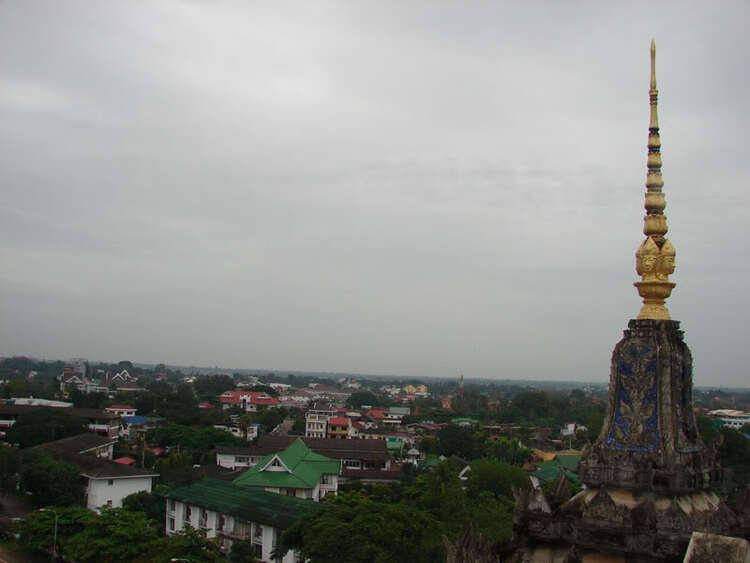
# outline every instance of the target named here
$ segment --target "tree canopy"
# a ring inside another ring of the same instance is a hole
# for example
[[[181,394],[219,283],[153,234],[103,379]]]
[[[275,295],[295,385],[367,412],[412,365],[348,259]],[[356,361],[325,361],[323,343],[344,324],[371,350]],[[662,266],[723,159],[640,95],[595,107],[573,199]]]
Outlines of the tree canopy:
[[[8,431],[8,442],[17,444],[23,449],[43,443],[60,439],[85,432],[86,428],[82,420],[58,409],[38,409],[18,416],[16,423]]]
[[[55,460],[48,454],[41,452],[34,452],[24,455],[20,478],[21,488],[33,494],[38,502],[43,504],[63,506],[80,504],[82,499],[83,485],[78,469],[75,465],[61,461]]]
[[[411,561],[417,563],[430,563],[443,558],[439,524],[428,514],[405,504],[388,504],[374,501],[353,493],[344,493],[326,501],[320,511],[302,518],[283,534],[277,553],[282,554],[291,549],[297,549],[309,563],[389,563],[395,561]]]

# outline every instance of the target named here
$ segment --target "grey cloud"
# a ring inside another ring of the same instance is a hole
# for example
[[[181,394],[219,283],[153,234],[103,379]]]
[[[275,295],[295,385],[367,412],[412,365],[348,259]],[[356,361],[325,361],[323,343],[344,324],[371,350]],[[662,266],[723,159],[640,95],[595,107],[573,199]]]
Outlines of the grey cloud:
[[[6,2],[0,5],[0,168],[3,172],[0,200],[0,352],[193,364],[454,376],[462,369],[468,376],[606,380],[611,348],[638,307],[633,254],[640,242],[648,101],[648,41],[655,35],[670,236],[678,249],[677,287],[669,305],[695,350],[697,384],[744,384],[741,312],[747,308],[743,243],[747,235],[747,77],[744,71],[746,4],[729,2],[719,11],[701,3],[615,6],[587,3],[570,6],[552,2],[520,7],[497,4],[247,3],[67,4]]]

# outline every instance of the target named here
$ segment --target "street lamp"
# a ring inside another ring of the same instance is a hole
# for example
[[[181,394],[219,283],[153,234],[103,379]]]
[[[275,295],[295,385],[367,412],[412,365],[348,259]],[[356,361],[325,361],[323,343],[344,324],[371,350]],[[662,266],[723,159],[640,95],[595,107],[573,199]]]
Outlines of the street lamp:
[[[52,551],[52,560],[53,562],[57,560],[57,542],[58,520],[58,514],[55,510],[47,508],[41,508],[39,512],[50,512],[54,513],[55,517],[54,524],[54,531]]]

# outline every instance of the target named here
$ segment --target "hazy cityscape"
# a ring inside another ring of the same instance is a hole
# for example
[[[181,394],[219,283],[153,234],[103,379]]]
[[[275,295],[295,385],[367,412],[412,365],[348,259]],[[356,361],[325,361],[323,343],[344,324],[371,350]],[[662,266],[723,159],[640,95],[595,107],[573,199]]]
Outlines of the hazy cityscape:
[[[0,562],[425,563],[745,563],[750,560],[750,386],[744,357],[748,226],[747,69],[747,3],[698,4],[505,3],[227,2],[100,3],[73,1],[0,3],[0,442]]]

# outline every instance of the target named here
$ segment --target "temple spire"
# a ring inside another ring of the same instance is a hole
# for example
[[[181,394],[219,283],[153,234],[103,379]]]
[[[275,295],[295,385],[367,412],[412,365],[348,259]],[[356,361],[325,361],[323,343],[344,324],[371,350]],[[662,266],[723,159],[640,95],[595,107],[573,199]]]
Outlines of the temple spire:
[[[661,146],[658,119],[658,91],[656,87],[655,56],[655,43],[652,39],[650,51],[651,57],[651,71],[649,95],[650,107],[645,205],[644,230],[646,237],[636,253],[636,271],[643,278],[635,284],[644,303],[638,318],[643,319],[655,319],[670,320],[670,315],[663,302],[669,297],[675,284],[669,281],[668,276],[674,272],[675,262],[675,249],[665,237],[668,229],[664,211],[666,204],[662,190],[663,184],[661,169],[662,163],[660,151]]]

